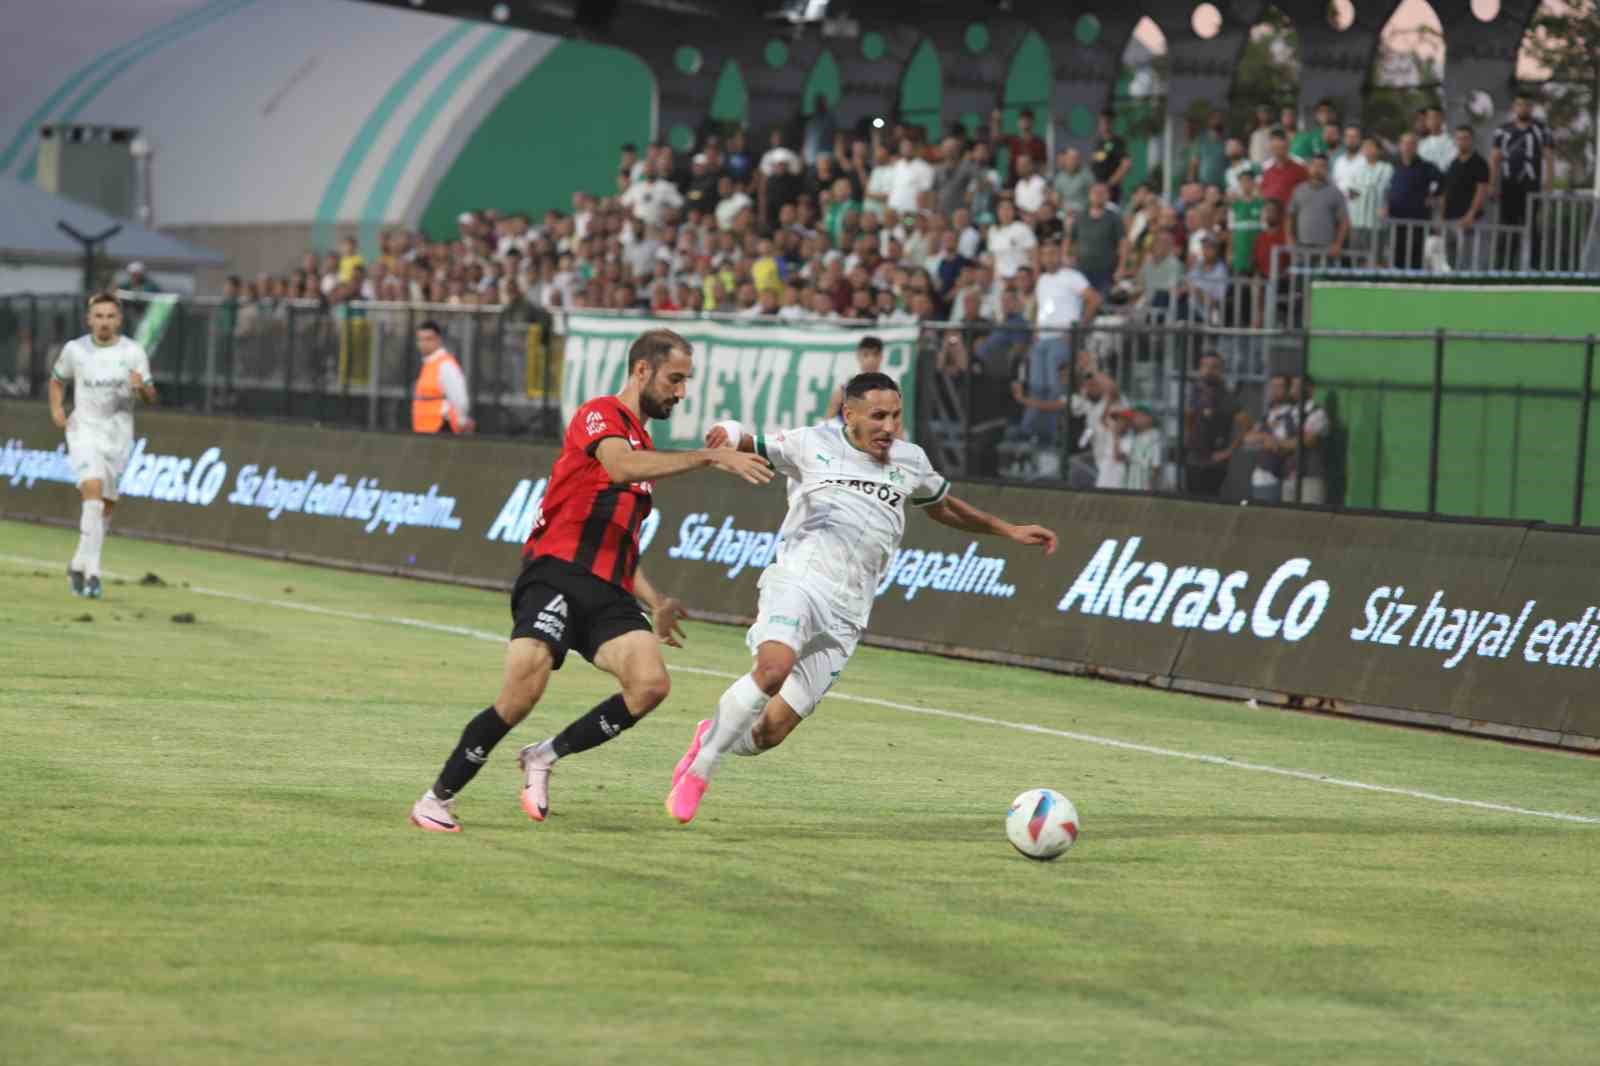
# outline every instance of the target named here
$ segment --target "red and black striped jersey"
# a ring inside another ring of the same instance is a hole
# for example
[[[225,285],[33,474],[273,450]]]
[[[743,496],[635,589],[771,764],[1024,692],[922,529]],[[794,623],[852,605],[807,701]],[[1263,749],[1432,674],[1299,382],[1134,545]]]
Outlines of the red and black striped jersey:
[[[623,439],[635,450],[653,450],[653,442],[639,419],[615,396],[607,396],[590,401],[578,409],[566,429],[562,451],[553,468],[534,527],[522,553],[526,559],[547,556],[567,560],[632,594],[639,553],[638,530],[652,508],[652,482],[615,485],[595,454],[601,441],[614,437]]]

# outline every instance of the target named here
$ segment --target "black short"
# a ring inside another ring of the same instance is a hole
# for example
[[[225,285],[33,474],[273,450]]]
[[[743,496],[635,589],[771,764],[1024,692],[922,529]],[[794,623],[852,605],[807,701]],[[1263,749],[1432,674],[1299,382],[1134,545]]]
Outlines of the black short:
[[[568,561],[545,556],[526,563],[511,593],[512,638],[529,638],[544,641],[554,654],[554,669],[560,669],[570,648],[592,662],[600,647],[612,639],[636,630],[650,631],[653,625],[636,598],[625,590]]]

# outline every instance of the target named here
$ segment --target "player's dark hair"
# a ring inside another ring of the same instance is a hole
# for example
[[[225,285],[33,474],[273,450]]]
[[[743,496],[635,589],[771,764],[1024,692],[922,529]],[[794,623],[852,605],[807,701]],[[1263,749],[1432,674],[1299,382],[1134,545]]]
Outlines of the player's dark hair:
[[[441,337],[443,336],[444,332],[441,326],[436,320],[428,319],[420,323],[416,328],[419,332],[425,330],[430,331]]]
[[[641,334],[629,348],[628,369],[630,374],[637,363],[644,361],[653,373],[676,351],[691,353],[693,348],[682,336],[668,329],[653,329]]]
[[[107,303],[114,305],[120,312],[122,308],[122,302],[116,295],[108,291],[99,291],[90,296],[87,302],[87,308],[91,310],[97,305]]]
[[[881,352],[884,346],[881,338],[873,335],[869,335],[861,338],[858,343],[858,349],[863,349]]]
[[[844,395],[847,400],[863,398],[869,391],[887,390],[899,393],[899,387],[894,379],[883,373],[873,372],[857,374],[845,385]]]

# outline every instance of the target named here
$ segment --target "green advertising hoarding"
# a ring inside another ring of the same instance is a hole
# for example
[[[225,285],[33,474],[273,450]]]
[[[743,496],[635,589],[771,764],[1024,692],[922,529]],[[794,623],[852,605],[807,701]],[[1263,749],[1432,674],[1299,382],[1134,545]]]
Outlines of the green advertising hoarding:
[[[628,347],[639,334],[651,328],[670,328],[692,343],[696,367],[685,397],[668,420],[651,423],[650,432],[658,448],[699,448],[707,431],[718,421],[736,418],[753,431],[770,433],[823,421],[831,391],[857,373],[856,348],[862,336],[877,336],[885,345],[882,371],[901,385],[908,434],[914,426],[917,328],[906,326],[865,329],[789,326],[779,323],[739,323],[570,314],[564,317],[565,347],[562,398],[564,421],[587,399],[620,391],[626,374]]]
[[[1572,522],[1586,344],[1580,339],[1600,332],[1600,289],[1589,287],[1318,280],[1311,292],[1309,328],[1314,331],[1412,332],[1430,335],[1411,339],[1312,336],[1307,359],[1322,399],[1336,414],[1344,445],[1345,501],[1348,506],[1407,511],[1427,510],[1436,331],[1444,329],[1437,508],[1448,515]],[[1600,433],[1588,439],[1584,524],[1600,523]],[[1450,334],[1475,333],[1526,335],[1530,340],[1477,340]]]

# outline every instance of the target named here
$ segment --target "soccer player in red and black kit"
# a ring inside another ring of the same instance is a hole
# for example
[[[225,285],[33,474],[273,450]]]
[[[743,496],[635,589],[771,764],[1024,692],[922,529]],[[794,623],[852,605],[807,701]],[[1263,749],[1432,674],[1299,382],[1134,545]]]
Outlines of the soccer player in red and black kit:
[[[523,748],[518,756],[524,775],[522,807],[533,820],[543,822],[548,812],[548,780],[555,761],[612,740],[661,703],[670,692],[660,641],[678,647],[684,610],[675,599],[661,596],[638,570],[638,530],[651,508],[651,481],[711,466],[759,486],[775,475],[760,457],[726,448],[665,452],[655,451],[644,420],[667,418],[684,394],[693,369],[690,345],[675,332],[657,329],[642,334],[629,349],[627,381],[619,394],[588,401],[573,415],[524,554],[524,566],[511,594],[512,634],[506,653],[504,680],[497,700],[468,723],[434,784],[411,808],[411,821],[422,829],[439,832],[461,831],[451,805],[506,734],[529,714],[570,648],[618,680],[622,689],[545,741]],[[642,610],[634,592],[650,606],[650,616]]]

